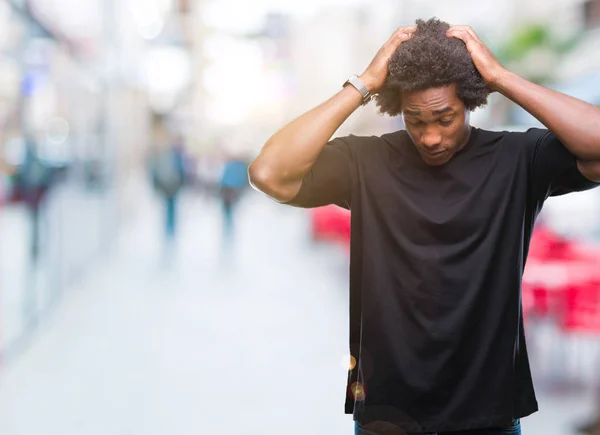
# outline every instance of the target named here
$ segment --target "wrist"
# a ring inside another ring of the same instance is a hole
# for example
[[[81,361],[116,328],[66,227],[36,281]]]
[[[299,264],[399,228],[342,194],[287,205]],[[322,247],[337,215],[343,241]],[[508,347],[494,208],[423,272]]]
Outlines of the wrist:
[[[365,74],[361,74],[363,75],[358,76],[359,78],[364,84],[370,93],[370,94],[374,94],[378,90],[377,87],[375,80],[373,79],[369,76]]]
[[[518,76],[515,74],[507,70],[502,70],[504,71],[500,72],[490,85],[490,88],[494,91],[504,94],[506,90],[510,88],[511,84]]]
[[[366,105],[372,98],[372,94],[370,90],[367,86],[365,82],[357,75],[353,75],[344,83],[344,87],[349,86],[354,88],[358,91],[362,98],[362,105]]]

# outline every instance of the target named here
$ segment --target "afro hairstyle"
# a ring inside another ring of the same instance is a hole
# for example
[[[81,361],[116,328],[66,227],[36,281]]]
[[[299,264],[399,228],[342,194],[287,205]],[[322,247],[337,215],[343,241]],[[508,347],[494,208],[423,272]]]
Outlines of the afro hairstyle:
[[[457,95],[465,105],[467,109],[471,111],[486,104],[490,90],[475,66],[464,42],[458,39],[445,35],[450,25],[433,17],[427,21],[416,20],[417,29],[412,38],[400,45],[389,61],[388,67],[389,73],[382,87],[374,97],[380,113],[392,116],[399,115],[402,111],[402,92],[407,91],[420,90],[457,84]]]

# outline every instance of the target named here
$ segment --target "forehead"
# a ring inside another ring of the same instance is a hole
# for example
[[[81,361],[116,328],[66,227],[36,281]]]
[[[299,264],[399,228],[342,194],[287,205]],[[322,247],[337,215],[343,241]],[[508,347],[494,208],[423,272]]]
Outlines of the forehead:
[[[402,96],[402,105],[403,111],[407,110],[424,114],[431,114],[433,111],[449,107],[455,110],[459,110],[463,104],[457,95],[456,84],[447,86],[404,92]]]

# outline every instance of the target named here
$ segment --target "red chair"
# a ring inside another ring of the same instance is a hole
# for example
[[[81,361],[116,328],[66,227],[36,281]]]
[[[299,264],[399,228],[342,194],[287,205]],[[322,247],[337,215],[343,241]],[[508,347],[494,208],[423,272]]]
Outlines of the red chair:
[[[350,211],[334,205],[315,208],[311,210],[311,233],[312,239],[316,241],[321,240],[327,240],[337,242],[341,242],[345,244],[349,244],[350,238],[351,224]]]
[[[524,272],[523,278],[522,295],[524,312],[527,307],[529,313],[537,318],[555,316],[563,303],[564,288],[571,282],[572,270],[569,262],[562,261],[542,260],[539,259],[528,262]]]
[[[596,389],[596,383],[600,380],[596,374],[600,366],[600,281],[596,279],[592,279],[585,281],[571,284],[566,287],[563,294],[563,303],[557,324],[559,328],[562,342],[561,349],[561,358],[564,364],[575,368],[577,379],[584,385],[592,385]],[[591,371],[584,377],[582,367],[586,361],[591,364]]]
[[[559,323],[563,331],[571,333],[582,333],[600,335],[600,280],[590,280],[582,283],[570,285],[566,288],[565,293],[563,311]]]

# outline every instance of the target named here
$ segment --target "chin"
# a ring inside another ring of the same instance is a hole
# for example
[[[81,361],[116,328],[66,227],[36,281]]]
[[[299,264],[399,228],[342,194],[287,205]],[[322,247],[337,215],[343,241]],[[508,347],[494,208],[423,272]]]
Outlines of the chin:
[[[440,161],[438,161],[424,160],[427,165],[432,166],[442,166],[448,163],[448,160]]]
[[[427,155],[421,154],[421,159],[427,164],[431,166],[440,166],[444,165],[450,161],[453,156],[451,155],[445,155],[438,157],[432,157]]]

